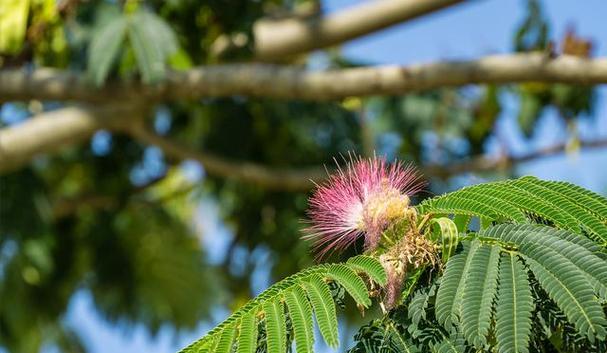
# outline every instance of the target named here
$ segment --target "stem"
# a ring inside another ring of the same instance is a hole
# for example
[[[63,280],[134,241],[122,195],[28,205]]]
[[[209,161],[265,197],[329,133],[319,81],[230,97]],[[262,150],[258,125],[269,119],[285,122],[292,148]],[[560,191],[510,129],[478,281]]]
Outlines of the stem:
[[[431,218],[433,214],[429,213],[425,215],[424,216],[417,227],[418,230],[421,231]]]

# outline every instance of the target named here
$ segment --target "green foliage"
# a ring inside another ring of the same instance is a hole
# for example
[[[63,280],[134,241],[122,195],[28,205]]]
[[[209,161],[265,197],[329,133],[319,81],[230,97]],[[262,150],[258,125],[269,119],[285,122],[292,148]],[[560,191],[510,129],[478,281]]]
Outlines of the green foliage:
[[[532,309],[531,291],[526,272],[530,270],[541,286],[564,313],[568,322],[572,323],[578,333],[587,337],[589,342],[602,341],[606,338],[607,319],[598,299],[600,288],[605,285],[605,274],[607,270],[607,262],[589,249],[580,244],[579,237],[568,231],[540,225],[520,224],[503,224],[483,230],[472,236],[477,239],[463,252],[450,259],[436,296],[436,314],[438,321],[451,331],[453,322],[457,327],[457,332],[462,332],[467,342],[481,348],[486,346],[489,332],[492,325],[491,315],[496,294],[496,339],[499,352],[527,352],[531,331],[530,317]],[[498,265],[500,250],[502,258]]]
[[[516,180],[473,186],[425,201],[417,208],[421,214],[439,220],[447,216],[455,217],[450,227],[431,227],[428,234],[438,241],[435,231],[453,233],[452,227],[458,228],[460,243],[456,253],[447,260],[442,277],[420,281],[414,295],[388,315],[363,327],[355,337],[356,345],[350,352],[375,351],[374,347],[391,347],[390,331],[395,327],[402,340],[423,351],[460,352],[471,350],[496,351],[502,353],[539,351],[554,349],[559,352],[589,351],[602,352],[607,336],[607,308],[606,303],[607,263],[605,255],[605,206],[607,202],[603,197],[568,183],[543,181],[529,176]],[[470,229],[470,216],[486,220],[479,231]],[[495,207],[498,199],[502,207]],[[386,348],[386,352],[399,351]]]
[[[357,342],[357,344],[347,352],[352,353],[364,353],[368,352],[377,353],[395,353],[399,352],[412,353],[416,353],[420,352],[417,346],[402,334],[399,331],[396,324],[390,319],[376,320],[370,324],[362,327],[354,337]]]
[[[347,260],[347,265],[351,268],[368,275],[370,279],[377,283],[381,286],[384,286],[387,282],[387,276],[383,267],[375,258],[368,256],[361,255],[359,256],[352,257]]]
[[[0,53],[15,53],[20,50],[24,40],[27,26],[27,19],[29,10],[30,2],[29,0],[24,0],[20,1],[3,1],[0,5]]]
[[[464,353],[465,345],[463,339],[459,337],[453,338],[445,337],[442,341],[432,346],[432,353]]]
[[[496,307],[496,339],[498,352],[503,353],[525,353],[530,350],[528,349],[531,330],[532,310],[534,305],[527,273],[520,259],[512,253],[503,253],[501,257],[499,268],[499,281],[500,285]]]
[[[303,283],[313,308],[320,331],[325,341],[331,347],[337,347],[339,343],[337,318],[336,313],[336,309],[329,286],[327,284],[320,276],[311,276],[309,280]]]
[[[297,349],[297,353],[309,353],[313,351],[314,337],[312,315],[312,309],[306,295],[302,288],[298,286],[294,286],[294,287],[286,291],[284,295],[293,329],[294,337]]]
[[[292,332],[298,353],[311,352],[314,341],[313,322],[313,312],[321,332],[328,345],[335,347],[338,343],[337,320],[335,305],[326,281],[332,281],[345,289],[361,307],[368,308],[371,304],[369,290],[359,273],[370,278],[378,277],[385,280],[386,276],[378,261],[370,257],[357,257],[344,264],[331,264],[312,267],[278,282],[250,301],[202,338],[186,348],[181,352],[214,351],[224,351],[231,349],[234,332],[239,331],[237,342],[241,342],[240,335],[246,334],[246,348],[237,346],[237,350],[250,351],[250,326],[243,329],[243,325],[249,325],[253,321],[246,317],[262,317],[267,335],[267,349],[268,353],[283,352],[288,343],[287,326]],[[286,304],[286,316],[282,304]],[[285,322],[288,317],[289,327]],[[364,269],[370,269],[369,273]]]
[[[441,217],[432,219],[432,223],[438,225],[438,231],[439,237],[435,237],[441,240],[440,241],[436,241],[438,239],[433,239],[441,245],[441,261],[446,264],[451,255],[453,255],[459,242],[458,228],[456,223],[450,219],[445,217]]]
[[[607,202],[601,196],[568,183],[547,181],[540,180],[534,177],[529,176],[518,179],[484,184],[467,187],[449,194],[422,202],[418,207],[419,213],[452,214],[474,216],[496,222],[508,221],[522,223],[532,222],[537,223],[554,224],[556,227],[569,230],[575,233],[582,234],[602,243],[607,243],[607,221],[606,212]]]
[[[497,286],[498,264],[500,253],[499,247],[495,246],[481,246],[472,256],[470,270],[467,274],[465,285],[463,298],[461,302],[461,313],[462,331],[467,340],[480,348],[487,344],[486,336],[488,335],[491,324],[493,302],[497,291]]]
[[[470,269],[472,256],[478,249],[481,245],[479,241],[473,241],[469,246],[465,246],[465,250],[461,253],[450,258],[449,262],[447,262],[445,271],[439,288],[437,293],[436,306],[436,315],[438,322],[448,327],[456,323],[460,320],[460,314],[461,302],[464,292],[465,284],[467,277],[466,275]]]
[[[88,53],[88,64],[90,77],[96,85],[100,85],[104,83],[117,57],[122,46],[127,33],[128,25],[128,20],[123,16],[118,16],[100,26],[94,34]]]
[[[88,53],[88,67],[90,76],[96,85],[101,85],[105,82],[121,51],[127,38],[136,59],[138,68],[144,83],[154,83],[164,78],[166,65],[169,56],[177,51],[177,40],[172,30],[166,22],[150,11],[143,9],[139,9],[131,14],[117,14],[108,19],[104,16],[99,16],[97,28],[93,35]],[[110,7],[107,11],[112,11]]]
[[[143,82],[148,83],[156,82],[165,77],[165,64],[169,56],[177,51],[176,38],[170,27],[160,18],[152,12],[144,11],[138,11],[133,14],[129,20],[130,24],[129,29],[129,40],[134,52],[142,78]]]
[[[257,344],[258,332],[257,320],[256,316],[251,313],[247,313],[242,316],[241,321],[237,345],[237,353],[251,353],[255,352]]]
[[[283,352],[286,350],[287,340],[287,332],[286,323],[283,305],[282,301],[268,301],[262,304],[262,309],[265,315],[265,326],[267,338],[267,352]]]

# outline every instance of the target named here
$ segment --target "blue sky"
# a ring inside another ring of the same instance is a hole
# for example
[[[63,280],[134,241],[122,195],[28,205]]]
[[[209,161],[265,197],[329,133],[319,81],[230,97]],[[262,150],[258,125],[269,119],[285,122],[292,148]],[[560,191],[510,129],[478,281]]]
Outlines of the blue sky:
[[[342,48],[348,56],[379,64],[406,64],[444,59],[468,59],[484,55],[506,53],[510,52],[513,30],[524,14],[524,1],[516,0],[505,1],[489,0],[462,5],[348,43]],[[203,325],[195,332],[185,333],[175,337],[171,330],[164,330],[154,339],[150,338],[141,327],[130,328],[107,325],[95,312],[89,296],[85,293],[79,293],[72,302],[66,320],[78,328],[86,344],[93,353],[109,352],[116,353],[128,352],[171,353],[203,334],[210,326]],[[607,193],[607,150],[592,150],[569,156],[559,156],[547,158],[520,166],[519,174],[531,174],[542,178],[568,180],[602,193]],[[592,37],[595,43],[595,56],[607,56],[607,33],[604,14],[607,14],[607,1],[597,0],[574,1],[569,0],[551,0],[545,1],[545,9],[552,25],[552,33],[555,38],[560,38],[569,24],[575,25],[578,35]],[[558,121],[555,112],[549,111],[543,118],[535,140],[527,143],[516,132],[514,118],[516,113],[513,109],[516,102],[508,104],[498,124],[498,129],[504,129],[511,141],[513,150],[520,153],[541,146],[564,141],[566,130]],[[582,123],[581,134],[584,138],[607,138],[607,87],[600,89],[599,105],[596,114],[597,124]],[[335,11],[363,1],[332,0],[328,2],[327,11]],[[221,227],[214,226],[217,231],[222,232]]]

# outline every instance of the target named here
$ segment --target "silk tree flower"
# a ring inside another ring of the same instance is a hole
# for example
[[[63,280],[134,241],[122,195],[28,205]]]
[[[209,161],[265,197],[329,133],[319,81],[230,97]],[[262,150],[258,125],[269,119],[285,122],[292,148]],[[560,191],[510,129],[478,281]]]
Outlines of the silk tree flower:
[[[377,248],[383,232],[387,227],[405,216],[410,204],[410,197],[423,189],[425,185],[416,169],[410,165],[399,162],[388,164],[384,158],[375,157],[368,159],[352,158],[345,168],[341,168],[324,183],[318,186],[310,200],[308,214],[312,224],[305,230],[307,234],[304,238],[312,241],[317,256],[321,258],[330,253],[343,250],[354,243],[359,237],[364,236],[365,250],[373,250]]]

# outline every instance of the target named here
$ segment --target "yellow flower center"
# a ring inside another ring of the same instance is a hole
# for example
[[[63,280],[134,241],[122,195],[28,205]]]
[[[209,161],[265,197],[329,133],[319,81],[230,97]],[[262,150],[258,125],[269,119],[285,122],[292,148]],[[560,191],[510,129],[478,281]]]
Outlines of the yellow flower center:
[[[359,229],[363,230],[367,230],[372,227],[377,227],[378,225],[387,224],[397,219],[405,217],[410,201],[408,196],[400,193],[400,191],[388,185],[385,184],[376,191],[370,194],[363,204],[363,214],[359,222]]]

